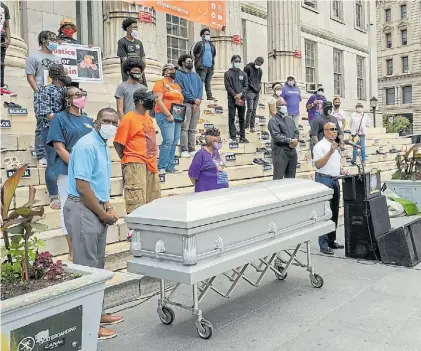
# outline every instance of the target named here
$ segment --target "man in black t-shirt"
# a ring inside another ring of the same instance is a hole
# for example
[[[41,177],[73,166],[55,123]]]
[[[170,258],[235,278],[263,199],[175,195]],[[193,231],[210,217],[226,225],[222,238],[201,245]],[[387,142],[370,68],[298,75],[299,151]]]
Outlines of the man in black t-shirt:
[[[127,18],[123,21],[122,26],[123,30],[126,31],[126,36],[120,39],[118,42],[117,56],[120,56],[121,70],[122,78],[123,82],[128,80],[129,78],[126,72],[124,72],[122,65],[127,58],[141,58],[144,62],[145,54],[142,42],[138,38],[138,26],[137,19],[133,18]],[[146,77],[143,71],[142,77],[139,83],[144,85],[147,87]]]
[[[4,79],[5,59],[6,51],[10,43],[11,37],[10,24],[9,26],[10,15],[8,7],[2,2],[0,2],[1,7],[0,8],[0,20],[1,42],[1,73],[0,71],[1,79],[1,85],[0,90],[2,95],[16,96],[17,94],[7,89],[4,83]]]

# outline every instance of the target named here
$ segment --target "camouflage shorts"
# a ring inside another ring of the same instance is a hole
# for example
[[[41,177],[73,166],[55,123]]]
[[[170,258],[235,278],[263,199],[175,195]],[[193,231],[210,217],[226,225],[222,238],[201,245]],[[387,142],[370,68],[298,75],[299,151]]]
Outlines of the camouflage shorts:
[[[161,193],[159,177],[158,173],[153,173],[148,170],[145,164],[139,163],[129,163],[122,166],[123,177],[124,195],[127,215],[140,206],[150,202],[161,197]]]

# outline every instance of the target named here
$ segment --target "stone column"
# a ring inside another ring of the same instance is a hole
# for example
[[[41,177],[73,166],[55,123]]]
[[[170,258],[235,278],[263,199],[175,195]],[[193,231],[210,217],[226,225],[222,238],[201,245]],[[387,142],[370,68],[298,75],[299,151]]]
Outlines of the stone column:
[[[300,21],[300,13],[301,1],[293,0],[272,1],[268,0],[267,4],[268,56],[269,82],[279,81],[284,82],[289,75],[293,75],[297,83],[301,87],[303,80],[302,60],[304,59],[304,53],[302,53],[302,59],[294,56],[295,50],[301,50]]]
[[[116,56],[118,40],[126,35],[121,26],[124,19],[128,17],[138,18],[139,11],[144,11],[152,13],[152,23],[139,22],[139,40],[142,41],[146,55],[145,64],[146,62],[146,78],[151,89],[151,84],[161,78],[162,63],[156,57],[156,48],[157,42],[155,10],[123,1],[103,0],[104,24],[104,53],[103,68],[106,79],[121,82],[120,58]]]
[[[233,42],[232,37],[235,35],[242,37],[241,14],[241,5],[240,0],[225,1],[227,25],[224,31],[212,30],[212,41],[216,48],[216,52],[214,73],[212,81],[212,88],[218,90],[225,90],[223,79],[225,73],[231,66],[230,62],[232,55],[236,54],[243,56],[242,44],[237,44]],[[242,61],[246,58],[242,57]]]
[[[9,7],[10,17],[9,23],[11,31],[11,41],[9,46],[6,52],[5,62],[7,66],[11,66],[20,68],[24,68],[28,46],[21,37],[21,12],[18,1],[10,0],[12,1],[4,1],[5,5]]]

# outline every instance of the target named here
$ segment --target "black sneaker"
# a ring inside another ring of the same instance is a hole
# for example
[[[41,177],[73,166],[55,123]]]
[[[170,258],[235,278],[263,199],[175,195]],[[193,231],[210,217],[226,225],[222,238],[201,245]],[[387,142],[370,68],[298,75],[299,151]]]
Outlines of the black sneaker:
[[[327,247],[328,248],[320,248],[320,252],[327,255],[334,255],[334,253],[331,248]]]
[[[249,142],[245,137],[241,137],[239,141],[241,143],[249,143]]]
[[[256,153],[263,153],[269,151],[264,147],[260,147],[256,148]]]
[[[270,134],[268,132],[264,131],[261,133],[261,139],[264,140],[269,140]]]
[[[254,158],[253,161],[253,163],[260,165],[263,165],[265,161],[263,159],[259,158]]]
[[[332,249],[344,249],[344,245],[342,245],[336,242],[335,242],[331,245],[328,246]]]

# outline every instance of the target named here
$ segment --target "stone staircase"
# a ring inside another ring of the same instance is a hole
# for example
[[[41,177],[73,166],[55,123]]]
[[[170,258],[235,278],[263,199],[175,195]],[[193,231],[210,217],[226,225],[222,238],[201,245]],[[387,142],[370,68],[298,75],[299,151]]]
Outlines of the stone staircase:
[[[29,150],[34,144],[35,121],[32,104],[33,95],[21,70],[9,70],[7,80],[11,88],[19,93],[17,97],[7,99],[28,108],[28,116],[9,116],[5,108],[2,112],[2,119],[11,119],[12,129],[2,129],[1,145],[2,151],[1,174],[4,182],[6,178],[3,157],[16,156],[21,162],[30,164],[32,177],[22,179],[11,207],[18,207],[27,202],[28,186],[33,185],[37,190],[36,197],[39,201],[39,205],[45,206],[46,217],[43,222],[48,225],[49,230],[38,235],[45,243],[45,249],[57,256],[62,256],[63,260],[67,260],[67,245],[60,228],[60,212],[49,208],[49,199],[45,184],[44,168],[37,168],[37,163]],[[230,149],[227,141],[221,151],[223,155],[235,152],[236,160],[226,162],[231,187],[273,179],[271,171],[253,163],[254,158],[264,158],[263,153],[257,153],[256,148],[264,147],[270,140],[260,140],[261,132],[267,130],[266,125],[257,126],[258,132],[247,134],[250,144],[239,144],[238,148]],[[395,154],[389,151],[394,148],[399,152],[409,148],[411,140],[399,138],[398,134],[387,134],[384,128],[370,128],[366,140],[368,159],[366,165],[367,170],[376,169],[382,171],[382,180],[389,179],[395,170]],[[109,226],[106,265],[108,269],[115,270],[125,269],[129,254],[129,244],[126,240],[128,230],[122,218],[113,226]],[[115,84],[82,84],[83,88],[88,91],[88,96],[86,112],[95,119],[98,110],[109,106],[115,108],[114,92]],[[163,196],[193,192],[193,188],[187,173],[191,159],[183,158],[178,160],[180,173],[167,175],[165,183],[161,184]],[[113,206],[118,214],[123,217],[125,213],[120,162],[110,140],[109,143],[112,161],[111,193]],[[227,113],[225,92],[216,90],[215,94],[224,109],[224,114],[205,114],[204,109],[214,112],[202,106],[201,119],[198,128],[199,133],[205,130],[205,124],[211,124],[220,129],[224,141],[228,140]],[[299,138],[306,140],[306,146],[302,145],[299,155],[300,164],[297,170],[297,178],[314,179],[314,168],[310,159],[309,142],[309,127],[307,121],[303,120]],[[266,107],[258,109],[258,114],[269,119],[266,104],[267,96],[262,96],[261,101]],[[350,172],[357,173],[357,167],[352,167],[344,156],[342,163]],[[348,158],[352,153],[352,148],[347,147],[346,152]],[[161,143],[161,137],[158,133],[158,142]],[[178,149],[176,155],[180,155]],[[305,110],[304,105],[301,110]]]

